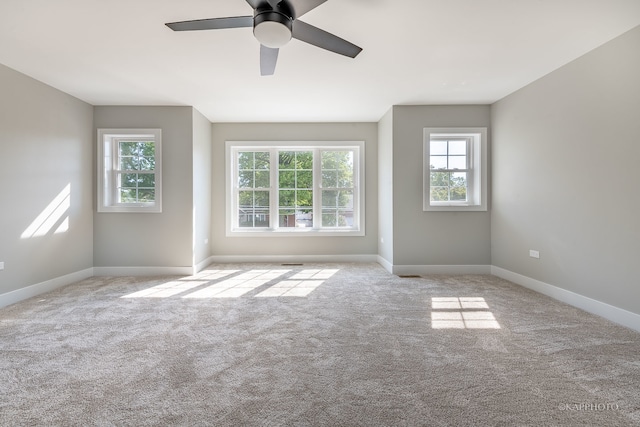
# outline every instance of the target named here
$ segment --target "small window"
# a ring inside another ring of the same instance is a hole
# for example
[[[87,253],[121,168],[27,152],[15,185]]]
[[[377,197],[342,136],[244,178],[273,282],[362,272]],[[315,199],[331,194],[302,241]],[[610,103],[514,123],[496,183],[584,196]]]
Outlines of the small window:
[[[363,162],[364,146],[363,142],[286,143],[234,142],[230,140],[227,144],[227,156],[230,173],[228,177],[228,235],[314,235],[364,235],[364,212],[361,208],[364,198],[364,166]]]
[[[423,210],[428,211],[442,210],[446,211],[463,210],[486,211],[486,128],[466,128],[456,129],[426,128],[424,132],[424,185]]]
[[[112,129],[98,129],[98,212],[140,212],[157,213],[162,211],[161,198],[161,129],[126,129],[122,130]]]

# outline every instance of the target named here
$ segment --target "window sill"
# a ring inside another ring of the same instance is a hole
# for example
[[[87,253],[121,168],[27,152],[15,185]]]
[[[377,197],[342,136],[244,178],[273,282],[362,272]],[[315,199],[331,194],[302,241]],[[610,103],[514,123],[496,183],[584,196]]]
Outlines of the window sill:
[[[475,212],[480,211],[487,211],[487,207],[482,205],[427,205],[429,206],[424,206],[423,211],[471,211]]]
[[[262,230],[245,230],[235,229],[230,231],[228,230],[226,234],[227,237],[360,237],[365,236],[364,230],[325,230],[297,228],[296,229],[282,230],[283,229],[273,230],[266,229]]]
[[[97,210],[98,213],[145,213],[149,214],[154,213],[162,213],[162,208],[159,206],[100,206]]]

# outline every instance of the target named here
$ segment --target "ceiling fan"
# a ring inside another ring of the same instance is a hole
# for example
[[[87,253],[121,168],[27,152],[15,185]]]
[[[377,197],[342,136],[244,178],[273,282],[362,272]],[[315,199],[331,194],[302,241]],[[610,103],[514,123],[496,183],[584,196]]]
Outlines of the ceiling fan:
[[[215,18],[175,22],[164,24],[175,31],[185,31],[253,27],[254,35],[261,45],[260,54],[260,65],[261,75],[274,75],[279,49],[294,38],[329,51],[354,58],[361,52],[361,48],[339,37],[299,20],[298,18],[328,0],[245,0],[254,10],[253,16],[246,16]]]

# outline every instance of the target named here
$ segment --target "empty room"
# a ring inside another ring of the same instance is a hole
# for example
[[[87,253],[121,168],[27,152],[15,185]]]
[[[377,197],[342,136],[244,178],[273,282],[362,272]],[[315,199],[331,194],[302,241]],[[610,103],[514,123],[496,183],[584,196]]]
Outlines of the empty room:
[[[1,0],[0,9],[0,426],[640,426],[640,226],[640,3],[636,0],[402,0],[187,0],[89,1]]]

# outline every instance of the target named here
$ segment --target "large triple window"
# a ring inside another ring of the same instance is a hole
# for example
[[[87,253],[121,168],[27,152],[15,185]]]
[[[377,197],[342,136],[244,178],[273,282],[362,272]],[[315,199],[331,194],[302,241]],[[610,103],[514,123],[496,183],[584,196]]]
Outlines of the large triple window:
[[[227,146],[228,170],[228,234],[233,235],[315,234],[360,235],[364,234],[363,201],[364,196],[363,179],[363,162],[364,146],[363,142],[281,143],[275,145],[268,143],[228,141]]]

